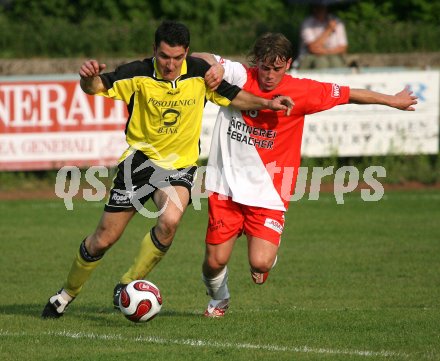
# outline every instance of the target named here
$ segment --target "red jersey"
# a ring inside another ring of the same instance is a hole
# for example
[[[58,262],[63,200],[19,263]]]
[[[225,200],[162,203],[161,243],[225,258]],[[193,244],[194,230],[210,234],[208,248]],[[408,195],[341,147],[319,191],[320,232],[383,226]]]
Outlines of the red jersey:
[[[258,87],[257,68],[246,69],[241,63],[222,60],[225,70],[225,80],[263,98],[271,99],[279,95],[290,96],[295,104],[290,115],[286,116],[283,111],[275,112],[269,110],[251,111],[239,111],[231,106],[220,108],[214,129],[206,176],[206,189],[232,197],[234,201],[242,204],[286,211],[294,189],[301,156],[301,145],[305,115],[329,109],[337,105],[349,103],[349,87],[328,83],[324,83],[308,79],[299,79],[286,74],[274,91],[264,92]]]

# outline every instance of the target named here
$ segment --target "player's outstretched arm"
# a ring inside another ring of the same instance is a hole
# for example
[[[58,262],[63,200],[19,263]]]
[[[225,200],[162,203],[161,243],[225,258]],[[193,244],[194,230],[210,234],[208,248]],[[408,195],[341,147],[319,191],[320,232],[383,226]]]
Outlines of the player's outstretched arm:
[[[100,72],[105,69],[106,65],[104,64],[99,64],[99,62],[95,60],[86,60],[82,65],[79,71],[79,74],[81,78],[80,83],[81,88],[85,93],[93,95],[99,92],[102,92],[107,90],[99,76]]]
[[[238,94],[232,101],[232,105],[237,108],[243,110],[252,110],[269,109],[275,111],[284,110],[289,116],[294,104],[293,100],[287,96],[280,96],[274,99],[270,100],[258,97],[252,94],[242,90]],[[201,58],[207,62],[211,67],[205,75],[205,81],[212,90],[216,89],[222,80],[224,73],[224,69],[222,65],[218,63],[214,55],[207,53],[192,53],[193,56]]]
[[[350,95],[349,99],[350,103],[361,104],[380,104],[392,107],[398,109],[406,111],[413,111],[416,109],[413,107],[417,102],[417,98],[407,86],[406,88],[394,95],[390,95],[377,92],[365,89],[350,89]]]
[[[269,109],[274,111],[278,111],[282,110],[286,112],[286,115],[290,115],[292,109],[294,105],[293,101],[290,97],[286,96],[279,96],[271,100],[259,97],[252,94],[243,90],[242,89],[232,101],[231,104],[235,107],[241,110],[254,110]]]
[[[204,60],[210,65],[218,64],[218,63],[214,55],[210,53],[204,52],[194,52],[190,54],[192,55],[191,56],[203,59]]]

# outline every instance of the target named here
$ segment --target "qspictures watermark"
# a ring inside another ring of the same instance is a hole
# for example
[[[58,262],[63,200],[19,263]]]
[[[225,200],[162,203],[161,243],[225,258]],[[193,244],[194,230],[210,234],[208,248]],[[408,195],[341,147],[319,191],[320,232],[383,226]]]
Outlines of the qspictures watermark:
[[[314,201],[319,200],[324,177],[334,176],[332,187],[332,191],[337,204],[344,204],[344,197],[360,187],[360,197],[363,201],[370,202],[380,201],[384,195],[384,187],[378,179],[386,177],[386,169],[382,166],[369,166],[362,173],[354,166],[344,166],[336,169],[332,166],[327,167],[299,167],[294,191],[291,195],[291,185],[294,178],[295,171],[294,167],[284,167],[282,171],[281,198],[285,201],[298,201],[306,197],[307,184],[310,183],[307,200]],[[109,177],[109,169],[102,166],[93,166],[89,168],[83,174],[77,166],[64,166],[57,173],[55,188],[55,194],[63,200],[67,210],[74,210],[73,199],[79,195],[85,200],[91,202],[98,202],[103,200],[107,197],[108,191],[106,186],[101,179]],[[135,188],[128,172],[124,176],[125,188],[118,196],[128,199],[138,212],[148,218],[155,218],[163,213],[164,209],[160,209],[156,212],[151,212],[145,208],[139,199],[156,190],[154,186],[147,186],[140,189]],[[200,180],[195,182],[192,191],[192,205],[195,210],[201,210],[201,199],[208,198],[209,192],[205,190],[201,180],[209,167],[202,166],[197,169],[197,178]],[[173,186],[162,189],[167,193],[169,200],[176,204],[179,209],[183,208]],[[276,167],[276,161],[269,164],[269,174],[273,177],[274,172],[279,173],[281,169]],[[240,170],[251,175],[262,171],[251,166]],[[81,181],[83,177],[88,186],[81,189]],[[225,169],[213,169],[209,171],[222,173]],[[164,170],[155,169],[152,174],[159,172]]]

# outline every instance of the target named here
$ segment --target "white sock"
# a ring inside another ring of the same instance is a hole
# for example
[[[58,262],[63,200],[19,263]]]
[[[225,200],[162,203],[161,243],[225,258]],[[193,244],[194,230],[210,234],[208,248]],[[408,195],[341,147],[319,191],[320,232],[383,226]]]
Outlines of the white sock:
[[[229,299],[230,297],[229,291],[227,286],[228,276],[228,270],[226,266],[223,271],[215,278],[208,278],[202,273],[202,279],[207,289],[208,293],[214,300],[218,300]]]
[[[68,302],[72,301],[73,297],[71,297],[64,289],[61,291],[61,295],[63,298],[64,299]]]

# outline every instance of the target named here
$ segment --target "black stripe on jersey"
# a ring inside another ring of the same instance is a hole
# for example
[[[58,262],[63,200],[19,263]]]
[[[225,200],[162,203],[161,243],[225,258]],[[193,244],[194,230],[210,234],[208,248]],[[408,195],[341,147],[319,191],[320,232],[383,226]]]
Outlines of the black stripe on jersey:
[[[115,81],[123,79],[128,79],[137,76],[146,76],[151,77],[158,81],[167,81],[162,79],[153,78],[154,70],[153,58],[148,58],[141,61],[136,61],[121,65],[116,68],[114,72],[106,73],[100,75],[104,85],[107,89],[111,89]],[[190,56],[186,58],[187,64],[187,73],[181,76],[180,80],[196,77],[204,77],[210,66],[207,62],[202,59],[191,57]],[[216,92],[222,96],[230,100],[234,99],[241,89],[238,87],[223,80],[217,89]]]
[[[223,79],[219,86],[216,90],[216,92],[226,98],[227,98],[232,101],[237,95],[241,90],[241,88],[237,86],[233,85],[232,85],[224,80]]]
[[[131,118],[133,110],[134,104],[134,99],[135,97],[133,93],[131,97],[130,96],[130,101],[128,105],[127,104],[128,115],[128,119],[127,119],[124,132],[127,134],[129,125]]]
[[[114,72],[106,73],[100,75],[104,85],[107,89],[111,89],[115,81],[123,79],[128,79],[132,78],[136,76],[144,76],[153,77],[154,69],[152,58],[148,58],[141,61],[136,61],[121,65],[116,68]]]
[[[153,58],[146,58],[146,59],[123,64],[117,67],[114,72],[106,73],[100,75],[101,80],[102,79],[104,86],[108,89],[112,88],[114,83],[118,80],[124,79],[128,79],[132,78],[136,76],[147,76],[153,78],[154,70]],[[128,118],[125,127],[125,133],[126,135],[132,114],[134,105],[134,94],[130,97],[130,101],[127,106],[128,114]],[[160,79],[154,79],[158,81]]]
[[[209,70],[210,66],[206,61],[202,59],[189,56],[186,60],[187,60],[187,74],[184,74],[181,78],[182,80],[193,77],[200,77],[204,78],[206,72]],[[217,89],[216,92],[222,96],[232,101],[242,89],[223,80]]]

